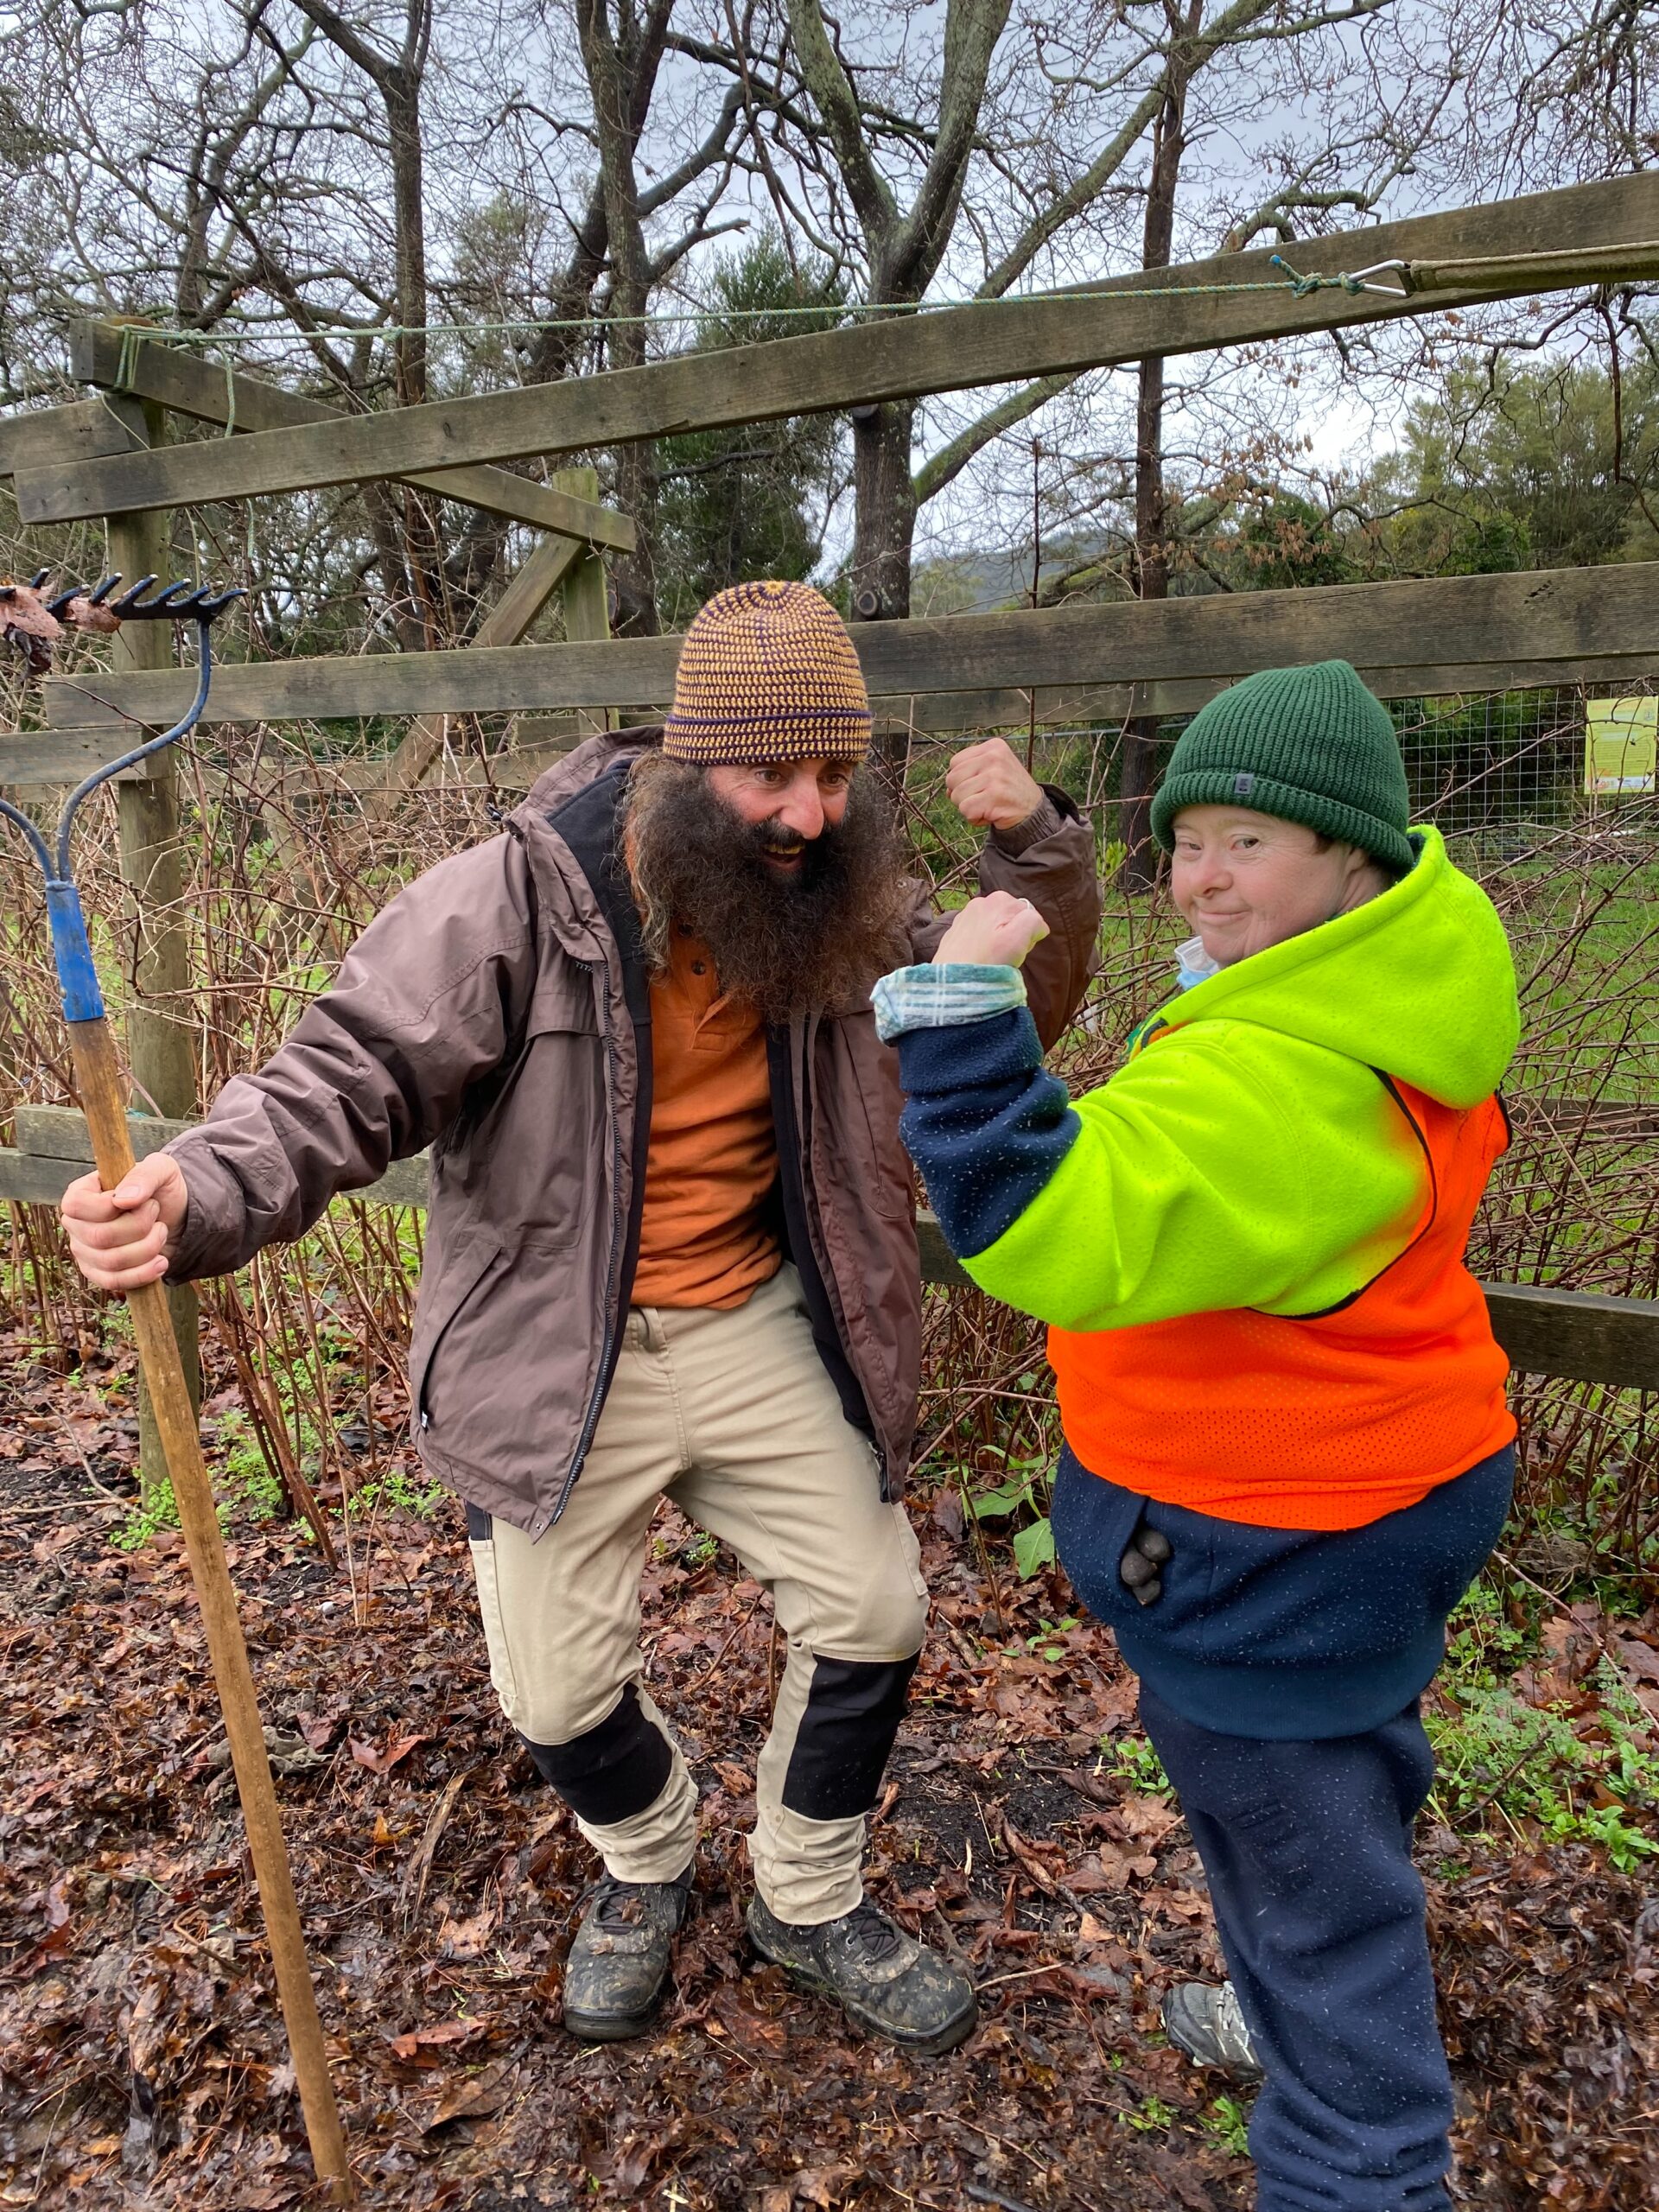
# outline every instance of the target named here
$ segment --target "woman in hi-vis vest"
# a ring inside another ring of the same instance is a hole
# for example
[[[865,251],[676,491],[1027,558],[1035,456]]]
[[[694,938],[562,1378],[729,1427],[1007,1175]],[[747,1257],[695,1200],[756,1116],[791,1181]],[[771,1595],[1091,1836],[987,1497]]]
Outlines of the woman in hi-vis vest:
[[[1430,829],[1408,829],[1407,783],[1389,715],[1344,661],[1257,674],[1205,706],[1178,741],[1152,812],[1177,906],[1192,928],[1168,1004],[1132,1037],[1125,1063],[1104,1086],[1075,1101],[1044,1068],[1017,969],[1043,925],[1006,894],[966,906],[928,967],[898,970],[875,993],[882,1034],[898,1041],[907,1104],[902,1128],[952,1247],[986,1292],[1047,1322],[1065,1440],[1052,1503],[1060,1560],[1141,1677],[1141,1718],[1177,1789],[1205,1866],[1231,1982],[1174,1987],[1164,2006],[1171,2038],[1197,2060],[1264,2080],[1249,2130],[1263,2212],[1436,2212],[1444,2206],[1452,2105],[1410,1837],[1433,1769],[1417,1704],[1443,1655],[1446,1618],[1496,1541],[1510,1501],[1516,1425],[1504,1400],[1507,1366],[1464,1255],[1473,1216],[1507,1132],[1497,1091],[1518,1038],[1514,968],[1497,915]]]

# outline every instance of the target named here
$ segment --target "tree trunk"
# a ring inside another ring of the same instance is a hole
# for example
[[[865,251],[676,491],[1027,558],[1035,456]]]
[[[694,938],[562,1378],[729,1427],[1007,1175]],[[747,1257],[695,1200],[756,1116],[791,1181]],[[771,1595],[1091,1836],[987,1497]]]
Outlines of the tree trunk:
[[[388,149],[391,170],[396,264],[396,310],[402,334],[395,342],[396,394],[398,405],[422,404],[428,397],[426,321],[428,296],[424,245],[423,179],[419,72],[400,63],[388,68],[379,85],[388,124]]]
[[[616,554],[610,575],[616,599],[615,636],[656,636],[659,627],[655,588],[653,543],[656,528],[659,472],[656,446],[653,441],[639,441],[616,449],[614,456],[614,496],[616,506],[635,524],[638,535],[634,550]]]
[[[1164,358],[1150,357],[1140,365],[1137,396],[1135,470],[1135,579],[1137,596],[1143,601],[1166,598],[1169,575],[1161,453]],[[1147,893],[1156,888],[1157,850],[1151,831],[1151,800],[1155,779],[1159,716],[1136,715],[1126,723],[1120,770],[1119,835],[1125,850],[1118,874],[1119,887],[1132,893]]]
[[[1141,601],[1167,597],[1170,569],[1162,451],[1165,365],[1162,356],[1143,359],[1138,375],[1135,435],[1135,586]],[[1159,717],[1140,715],[1126,724],[1120,767],[1119,834],[1125,849],[1117,876],[1121,889],[1144,893],[1156,888],[1158,855],[1151,832],[1151,803],[1155,777]],[[1178,43],[1172,50],[1167,67],[1164,103],[1156,120],[1143,232],[1143,267],[1149,270],[1169,266],[1180,162],[1184,150],[1184,106],[1189,76],[1185,52]],[[1187,32],[1195,32],[1201,15],[1202,0],[1190,0]]]
[[[857,620],[906,619],[910,612],[910,564],[916,507],[911,465],[914,403],[903,401],[855,411],[853,427],[855,524],[850,579],[851,612]]]
[[[907,619],[910,612],[911,557],[917,505],[911,467],[914,403],[899,402],[855,410],[853,420],[855,521],[850,576],[849,613],[854,621]],[[902,730],[878,725],[873,747],[878,767],[896,790],[902,780],[908,741]]]
[[[576,20],[582,59],[593,99],[612,282],[610,306],[618,320],[607,334],[607,359],[613,367],[637,366],[646,359],[645,315],[652,289],[651,264],[641,217],[635,158],[648,81],[654,74],[667,18],[642,22],[631,8],[621,9],[613,28],[606,0],[577,0]],[[618,601],[616,635],[655,635],[658,628],[652,550],[659,467],[653,441],[635,441],[614,450],[615,501],[637,526],[637,547],[617,558],[611,571]]]
[[[397,405],[421,404],[428,398],[426,325],[428,311],[421,101],[432,24],[432,0],[404,0],[404,38],[400,52],[391,57],[324,0],[298,0],[302,11],[335,48],[374,85],[385,111],[394,234],[394,315],[399,334],[392,342],[394,398]],[[441,645],[448,637],[443,555],[435,507],[428,507],[414,491],[371,485],[364,492],[383,580],[400,644],[405,651]]]
[[[420,67],[401,60],[389,67],[379,86],[386,114],[392,186],[396,267],[396,311],[402,334],[394,341],[395,395],[398,405],[420,405],[429,398],[427,323],[429,299],[425,255]],[[435,505],[408,487],[389,498],[389,508],[395,505],[415,601],[409,613],[426,649],[438,648],[452,636],[444,579],[444,554]],[[416,35],[416,23],[410,20],[411,41]]]

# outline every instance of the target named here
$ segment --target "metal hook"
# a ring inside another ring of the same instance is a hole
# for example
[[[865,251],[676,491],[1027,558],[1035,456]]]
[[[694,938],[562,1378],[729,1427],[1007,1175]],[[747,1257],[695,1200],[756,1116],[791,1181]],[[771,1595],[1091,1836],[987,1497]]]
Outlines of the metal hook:
[[[1408,265],[1403,259],[1395,258],[1381,262],[1347,274],[1347,279],[1353,287],[1390,297],[1409,296],[1412,290]],[[1366,282],[1370,278],[1381,276],[1394,276],[1399,279],[1398,285],[1385,285]]]

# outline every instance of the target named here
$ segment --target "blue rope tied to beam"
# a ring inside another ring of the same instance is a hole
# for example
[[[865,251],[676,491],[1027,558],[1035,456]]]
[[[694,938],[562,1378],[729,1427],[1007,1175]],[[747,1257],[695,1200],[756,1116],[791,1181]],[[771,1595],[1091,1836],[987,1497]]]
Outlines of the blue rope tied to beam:
[[[1333,276],[1301,275],[1281,255],[1275,252],[1271,257],[1270,265],[1284,270],[1289,280],[1293,297],[1300,300],[1327,289],[1340,289],[1351,295],[1357,295],[1369,289],[1358,276],[1349,272],[1340,272]]]

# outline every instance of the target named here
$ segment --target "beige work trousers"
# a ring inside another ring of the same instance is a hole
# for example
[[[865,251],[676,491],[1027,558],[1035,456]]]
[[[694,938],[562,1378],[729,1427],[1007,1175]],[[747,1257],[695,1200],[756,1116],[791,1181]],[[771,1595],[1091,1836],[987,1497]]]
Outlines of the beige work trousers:
[[[757,1765],[757,1820],[748,1844],[757,1886],[767,1907],[784,1922],[816,1925],[849,1910],[860,1902],[866,1815],[812,1820],[783,1803],[784,1782],[818,1659],[887,1662],[910,1660],[921,1645],[927,1607],[916,1536],[901,1506],[882,1501],[874,1449],[844,1418],[835,1387],[815,1349],[797,1269],[788,1264],[736,1310],[634,1308],[586,1465],[560,1520],[538,1542],[500,1521],[470,1545],[494,1686],[509,1721],[535,1745],[566,1745],[613,1715],[631,1684],[646,1718],[674,1740],[644,1688],[639,1646],[641,1577],[651,1522],[661,1497],[729,1546],[772,1597],[788,1652],[770,1733]],[[645,1809],[610,1825],[577,1821],[616,1878],[671,1881],[690,1863],[696,1841],[696,1790],[677,1745],[665,1785]],[[704,1694],[717,1711],[721,1688],[717,1675]]]

